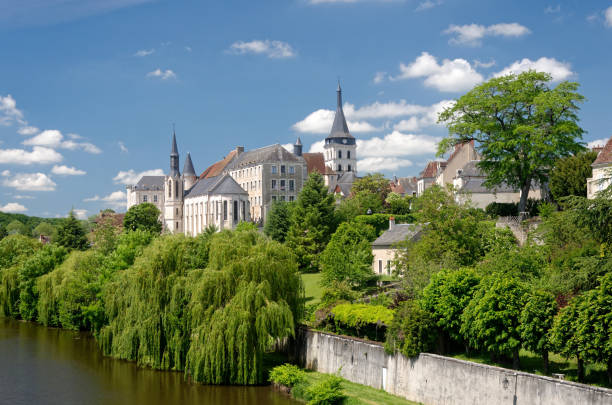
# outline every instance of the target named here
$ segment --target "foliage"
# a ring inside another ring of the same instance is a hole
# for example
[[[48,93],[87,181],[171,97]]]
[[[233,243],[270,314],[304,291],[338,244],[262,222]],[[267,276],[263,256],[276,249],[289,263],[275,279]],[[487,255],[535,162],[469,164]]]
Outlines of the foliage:
[[[543,251],[539,246],[528,244],[521,247],[516,245],[503,249],[497,249],[490,251],[476,267],[477,271],[482,277],[491,274],[501,274],[510,276],[525,280],[537,280],[544,272],[547,262]]]
[[[434,346],[436,338],[436,333],[434,320],[428,311],[422,308],[418,300],[410,300],[402,303],[396,312],[392,323],[387,332],[387,338],[385,344],[385,349],[390,352],[398,351],[408,357],[416,357],[419,353],[431,350]]]
[[[101,216],[98,223],[94,226],[94,246],[104,254],[108,254],[115,250],[117,242],[117,238],[119,234],[119,230],[114,226],[111,218]]]
[[[550,173],[550,180],[549,185],[552,196],[558,201],[562,198],[568,196],[578,196],[587,197],[587,187],[586,180],[592,176],[592,169],[591,165],[597,157],[597,152],[589,150],[570,156],[559,159],[555,164]]]
[[[345,394],[342,391],[342,378],[336,375],[328,375],[319,382],[314,384],[307,388],[306,392],[306,396],[308,399],[308,405],[333,405],[338,404],[345,398]]]
[[[554,351],[567,357],[576,357],[578,364],[578,378],[582,381],[583,368],[582,363],[586,353],[581,343],[579,328],[579,311],[583,300],[583,296],[575,296],[566,307],[562,308],[554,319],[552,328],[550,332],[549,341]]]
[[[250,231],[256,231],[258,230],[257,225],[251,222],[250,222],[243,221],[239,222],[235,229],[235,230],[239,232]]]
[[[571,221],[579,227],[587,228],[596,240],[600,243],[612,246],[612,215],[609,214],[612,212],[612,201],[608,192],[600,192],[595,199],[588,199],[584,197],[571,196],[563,200],[565,206]]]
[[[365,215],[367,211],[362,208],[359,200],[349,196],[348,198],[338,198],[339,202],[335,209],[335,215],[337,219],[338,223],[347,222],[353,221],[356,217],[361,215]]]
[[[518,214],[518,205],[514,203],[504,203],[492,202],[486,206],[485,211],[488,216],[492,217],[496,217],[517,216]]]
[[[331,238],[325,249],[320,256],[320,264],[322,275],[322,286],[330,286],[332,282],[340,282],[344,281],[350,284],[353,288],[360,289],[364,288],[373,280],[375,276],[372,271],[372,267],[373,256],[371,250],[370,242],[376,237],[374,229],[371,226],[358,223],[345,223],[341,224]]]
[[[472,298],[475,291],[479,284],[480,280],[475,271],[469,268],[462,268],[454,271],[448,270],[444,270],[432,276],[431,283],[423,290],[422,303],[423,309],[429,312],[434,320],[437,327],[455,341],[462,341],[461,328],[461,316],[464,310]]]
[[[287,363],[274,368],[270,371],[269,380],[271,382],[289,387],[292,387],[301,382],[304,381],[305,376],[305,372],[297,366]]]
[[[508,356],[513,355],[515,360],[518,361],[518,351],[521,345],[521,337],[519,331],[519,320],[525,301],[526,289],[517,278],[501,273],[491,275],[483,280],[462,315],[462,321],[461,332],[470,345],[478,349],[483,349],[495,355]]]
[[[334,200],[333,195],[328,193],[322,177],[318,172],[312,172],[305,183],[291,212],[290,226],[287,237],[287,245],[292,249],[296,256],[300,270],[307,272],[313,272],[319,270],[319,256],[327,244],[331,235],[335,231]]]
[[[0,240],[0,315],[19,318],[19,280],[18,273],[22,264],[38,250],[43,246],[37,240],[21,235],[11,235]]]
[[[528,294],[525,305],[522,310],[520,315],[518,328],[522,342],[524,348],[542,355],[544,359],[545,372],[548,372],[548,353],[551,348],[549,335],[557,309],[557,304],[554,296],[550,293],[542,291],[533,291]]]
[[[28,235],[28,232],[26,227],[23,223],[18,220],[13,220],[13,221],[9,223],[6,227],[7,233],[10,235],[18,234],[21,235]]]
[[[439,122],[446,124],[450,135],[439,144],[438,153],[441,155],[458,142],[475,140],[482,159],[478,166],[487,177],[484,185],[495,186],[505,183],[522,191],[518,212],[524,211],[528,192],[534,181],[540,184],[546,184],[551,169],[559,158],[581,151],[583,147],[579,142],[584,131],[578,124],[578,104],[585,98],[577,92],[578,83],[563,81],[553,88],[548,87],[552,79],[551,74],[528,71],[517,75],[513,74],[491,79],[479,85],[458,99],[456,103],[439,114]]]
[[[53,225],[47,222],[41,222],[33,229],[32,234],[33,237],[37,238],[42,235],[49,237],[51,242],[55,241],[57,234],[57,228]]]
[[[333,281],[328,287],[324,289],[322,294],[321,301],[321,306],[326,307],[339,302],[352,302],[356,300],[361,296],[360,292],[354,290],[350,282],[346,281],[336,282],[338,281]]]
[[[57,238],[57,243],[61,246],[71,249],[83,250],[87,248],[88,242],[82,225],[76,218],[73,211],[70,211],[69,216],[63,220],[58,229]]]
[[[359,215],[354,218],[354,222],[365,224],[374,227],[377,236],[381,234],[389,228],[389,221],[390,217],[394,217],[396,223],[413,223],[415,219],[413,215],[409,214],[404,215],[400,215],[384,214],[376,213],[378,214],[364,215]]]
[[[376,173],[372,174],[367,174],[366,176],[356,179],[351,189],[351,193],[356,195],[362,192],[372,195],[376,195],[382,206],[391,190],[390,183],[381,173]]]
[[[291,210],[291,203],[283,201],[273,201],[271,208],[267,215],[267,219],[264,228],[264,233],[272,239],[281,243],[285,242],[286,237],[290,226]]]
[[[410,214],[411,210],[411,204],[412,196],[406,196],[402,197],[399,193],[390,192],[385,201],[388,208],[389,213],[396,215],[406,215]]]
[[[149,232],[159,234],[162,229],[162,223],[159,221],[160,213],[159,209],[152,203],[140,203],[129,208],[124,217],[123,226],[125,231],[143,230]]]
[[[357,329],[367,325],[384,325],[388,326],[392,323],[394,315],[394,311],[383,306],[379,305],[358,304],[344,303],[335,306],[332,310],[335,322]]]
[[[0,240],[6,238],[4,237],[8,236],[8,231],[7,231],[5,226],[1,225],[0,226]]]

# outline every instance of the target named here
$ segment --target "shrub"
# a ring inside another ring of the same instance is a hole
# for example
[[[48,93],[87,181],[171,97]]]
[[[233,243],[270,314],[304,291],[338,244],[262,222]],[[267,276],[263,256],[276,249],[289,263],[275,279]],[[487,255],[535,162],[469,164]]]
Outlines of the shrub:
[[[332,405],[340,403],[345,397],[344,393],[342,391],[342,378],[336,375],[329,375],[319,382],[311,386],[306,389],[306,396],[308,400],[308,405]]]
[[[334,307],[331,312],[336,332],[349,335],[363,336],[372,340],[384,340],[385,333],[388,326],[392,323],[395,311],[380,305],[356,304],[344,303]]]
[[[419,302],[415,300],[402,302],[397,312],[387,334],[387,339],[385,345],[385,349],[389,352],[399,351],[407,357],[413,357],[418,355],[419,353],[431,350],[434,346],[437,335],[434,322],[429,313],[422,308]]]
[[[517,216],[518,214],[518,205],[514,203],[504,203],[492,202],[486,206],[485,211],[488,216],[492,217],[496,217]]]
[[[305,377],[305,372],[297,366],[290,364],[284,364],[279,366],[278,366],[271,370],[269,378],[271,382],[289,387],[293,387],[297,384],[303,381]]]

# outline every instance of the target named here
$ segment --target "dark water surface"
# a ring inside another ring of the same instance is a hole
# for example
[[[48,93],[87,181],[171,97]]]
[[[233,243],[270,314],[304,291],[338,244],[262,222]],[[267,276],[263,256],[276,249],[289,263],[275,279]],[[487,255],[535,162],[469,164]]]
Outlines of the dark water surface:
[[[29,323],[0,318],[0,404],[22,405],[72,404],[115,405],[131,404],[140,405],[182,404],[215,405],[252,405],[259,404],[283,405],[298,403],[268,387],[205,386],[185,382],[182,373],[138,368],[134,363],[116,360],[102,356],[93,338],[85,334],[44,327]]]

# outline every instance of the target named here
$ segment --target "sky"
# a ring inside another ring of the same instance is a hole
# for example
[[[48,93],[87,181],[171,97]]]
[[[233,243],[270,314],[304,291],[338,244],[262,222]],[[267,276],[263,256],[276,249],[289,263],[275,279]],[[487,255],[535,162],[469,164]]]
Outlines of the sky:
[[[198,173],[239,145],[251,149],[277,143],[292,144],[299,135],[307,151],[320,151],[332,124],[338,79],[342,83],[345,113],[351,133],[357,138],[358,173],[381,172],[388,176],[417,176],[429,160],[435,159],[436,143],[448,133],[436,121],[436,114],[477,84],[497,75],[534,69],[551,73],[555,85],[564,80],[577,81],[585,98],[579,115],[587,144],[602,144],[611,135],[612,1],[372,0],[269,0],[263,1],[125,0],[0,0],[0,211],[50,217],[64,216],[72,209],[82,219],[106,208],[125,211],[125,188],[144,174],[167,174],[173,124],[176,132],[182,167],[188,151]]]

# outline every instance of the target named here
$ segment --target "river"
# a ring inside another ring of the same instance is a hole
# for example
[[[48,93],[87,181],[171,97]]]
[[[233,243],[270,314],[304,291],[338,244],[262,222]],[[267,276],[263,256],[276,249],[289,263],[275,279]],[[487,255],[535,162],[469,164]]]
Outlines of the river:
[[[83,405],[87,404],[98,405],[161,405],[180,404],[217,405],[289,405],[298,403],[268,387],[206,386],[184,382],[183,373],[139,368],[135,364],[102,356],[93,338],[83,333],[49,328],[29,323],[0,318],[0,404],[15,405]]]

